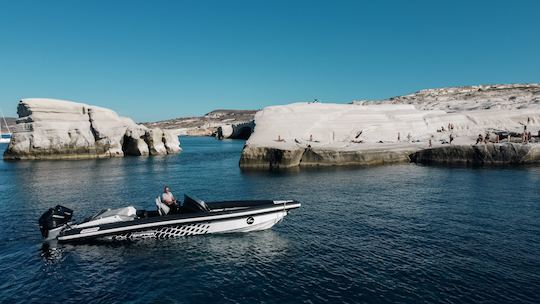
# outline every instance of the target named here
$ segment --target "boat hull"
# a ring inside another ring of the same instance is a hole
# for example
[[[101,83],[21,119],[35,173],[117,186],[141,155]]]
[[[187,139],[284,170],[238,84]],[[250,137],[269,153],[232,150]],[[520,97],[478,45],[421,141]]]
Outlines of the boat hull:
[[[288,212],[282,211],[273,213],[256,216],[209,222],[204,222],[193,224],[163,226],[156,229],[152,229],[129,232],[97,238],[99,240],[113,241],[128,240],[147,239],[151,238],[158,239],[162,239],[207,234],[230,233],[258,231],[269,229],[282,220]]]

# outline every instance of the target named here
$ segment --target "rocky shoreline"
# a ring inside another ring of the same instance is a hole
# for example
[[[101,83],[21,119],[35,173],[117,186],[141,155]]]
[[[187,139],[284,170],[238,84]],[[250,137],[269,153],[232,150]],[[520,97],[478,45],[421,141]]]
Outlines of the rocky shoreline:
[[[470,165],[474,166],[497,165],[511,165],[534,164],[540,164],[540,144],[534,144],[498,143],[500,144],[489,144],[451,146],[441,147],[421,150],[412,154],[410,158],[412,162],[428,165]]]
[[[426,165],[455,165],[478,166],[540,164],[540,144],[490,143],[491,144],[468,145],[450,145],[441,147],[424,149],[419,150],[412,147],[398,150],[394,149],[371,149],[358,151],[349,151],[329,150],[309,148],[293,150],[284,150],[273,148],[245,147],[241,155],[240,164],[241,169],[283,169],[299,167],[351,166],[367,166],[406,163],[414,163]]]
[[[279,169],[297,167],[332,166],[361,166],[380,165],[410,162],[410,155],[417,150],[413,148],[395,149],[372,149],[359,151],[357,150],[346,150],[311,148],[288,150],[274,148],[254,147],[245,146],[242,152],[240,160],[240,167],[244,169]]]

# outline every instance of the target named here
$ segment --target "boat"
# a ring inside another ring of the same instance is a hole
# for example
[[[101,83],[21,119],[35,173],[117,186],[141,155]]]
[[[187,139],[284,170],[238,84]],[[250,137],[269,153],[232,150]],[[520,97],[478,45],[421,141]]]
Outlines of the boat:
[[[156,210],[147,210],[137,209],[132,206],[116,209],[105,209],[79,223],[72,222],[73,210],[63,206],[59,205],[46,211],[39,219],[39,225],[43,239],[47,242],[56,241],[60,243],[102,241],[120,241],[150,238],[168,238],[216,233],[248,232],[269,229],[284,218],[290,210],[299,208],[301,204],[294,200],[251,200],[206,202],[193,196],[184,195],[184,201],[180,205],[178,212],[171,213],[169,207],[156,198]]]
[[[8,133],[2,133],[2,125],[0,122],[0,143],[9,143],[11,139],[11,132],[7,123],[4,115],[2,111],[0,109],[0,111],[2,115],[3,122],[5,126],[8,131]]]

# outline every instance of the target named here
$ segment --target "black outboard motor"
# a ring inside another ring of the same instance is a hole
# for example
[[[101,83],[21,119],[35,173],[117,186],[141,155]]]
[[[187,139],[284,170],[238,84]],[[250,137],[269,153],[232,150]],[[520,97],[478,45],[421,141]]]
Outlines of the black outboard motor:
[[[66,224],[72,220],[73,210],[59,205],[55,207],[50,209],[44,213],[39,219],[39,224],[41,232],[43,238],[47,238],[50,230],[60,227]]]

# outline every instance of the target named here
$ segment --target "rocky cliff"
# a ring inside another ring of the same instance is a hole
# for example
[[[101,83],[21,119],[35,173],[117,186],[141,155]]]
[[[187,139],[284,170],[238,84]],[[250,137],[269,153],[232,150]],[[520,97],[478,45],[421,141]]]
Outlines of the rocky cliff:
[[[181,150],[178,137],[168,132],[158,128],[150,129],[142,125],[137,124],[128,118],[119,116],[112,110],[95,106],[63,100],[30,98],[21,100],[18,105],[17,112],[19,116],[17,123],[12,131],[12,137],[8,147],[4,154],[4,159],[14,160],[29,159],[71,159],[119,157],[127,155],[159,155],[177,153]]]
[[[472,146],[479,135],[489,134],[489,143],[510,139],[518,147],[522,141],[539,142],[537,135],[540,130],[540,84],[516,84],[461,87],[424,90],[410,95],[396,97],[381,101],[358,101],[351,104],[299,103],[268,107],[256,114],[254,132],[244,147],[239,165],[244,168],[278,168],[298,166],[359,165],[382,164],[411,161],[410,156],[425,149],[434,149],[452,146]],[[515,163],[515,157],[505,158],[509,155],[502,152],[502,157],[494,156],[493,161],[483,161],[484,164],[503,162]],[[523,131],[534,134],[530,140],[522,140]],[[474,154],[462,152],[462,158],[472,158]],[[444,158],[444,153],[433,159]],[[423,159],[417,154],[416,159]]]

